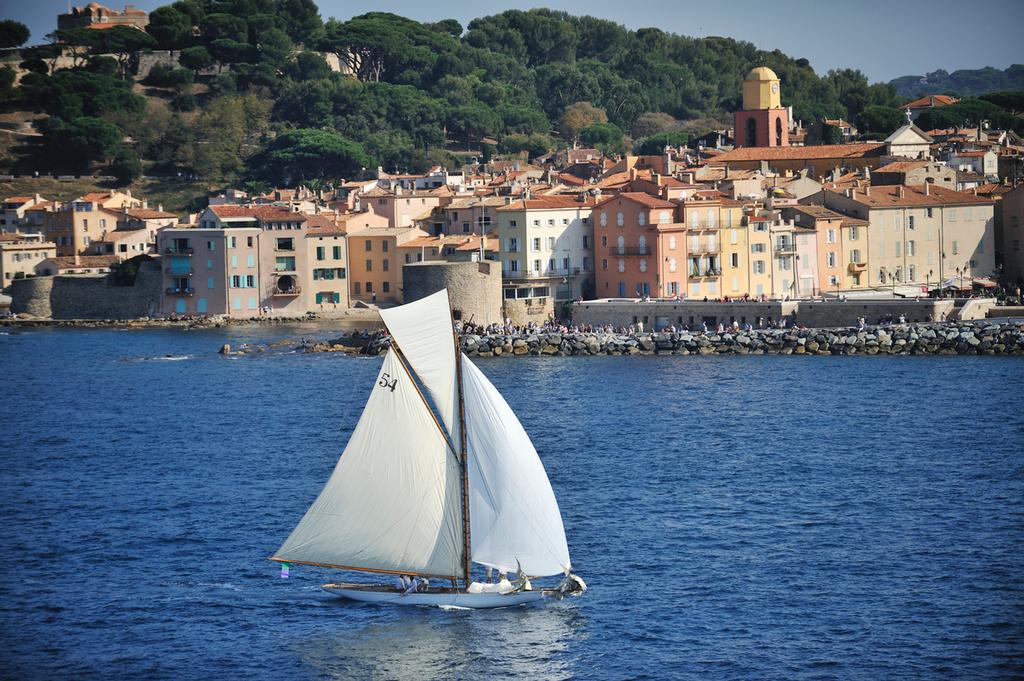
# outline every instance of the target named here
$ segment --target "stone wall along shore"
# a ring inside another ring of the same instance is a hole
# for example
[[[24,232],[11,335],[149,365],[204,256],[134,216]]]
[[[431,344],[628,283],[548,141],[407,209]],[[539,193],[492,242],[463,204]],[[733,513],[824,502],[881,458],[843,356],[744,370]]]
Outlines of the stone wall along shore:
[[[471,357],[644,355],[1024,355],[1024,323],[978,322],[926,323],[871,327],[862,331],[855,329],[769,329],[722,333],[664,332],[628,335],[603,333],[541,333],[515,336],[505,335],[464,335],[461,340],[464,352]],[[370,354],[384,354],[391,341],[385,337],[371,340],[364,351]]]

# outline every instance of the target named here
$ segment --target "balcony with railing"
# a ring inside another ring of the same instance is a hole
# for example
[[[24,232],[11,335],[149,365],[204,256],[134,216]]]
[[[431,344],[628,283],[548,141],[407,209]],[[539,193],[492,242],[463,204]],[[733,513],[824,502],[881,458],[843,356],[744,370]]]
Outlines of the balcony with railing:
[[[296,296],[301,294],[301,286],[293,286],[285,288],[277,287],[275,286],[271,292],[272,296]]]
[[[773,250],[776,255],[788,255],[795,254],[796,250],[796,246],[794,242],[790,242],[777,242],[774,246]]]
[[[190,247],[184,247],[166,246],[163,250],[163,254],[174,256],[190,256],[194,254],[194,248]]]
[[[177,287],[169,287],[165,290],[167,295],[178,296],[190,296],[194,295],[195,291],[193,288],[189,287],[185,288]]]
[[[866,271],[867,267],[867,262],[850,262],[848,265],[848,272],[854,273],[858,273]]]
[[[712,278],[721,276],[721,270],[718,268],[691,268],[689,272],[689,278],[693,279]]]
[[[610,246],[608,253],[610,257],[647,257],[653,255],[650,249],[645,247],[631,246]]]
[[[696,248],[690,248],[689,253],[700,254],[717,254],[721,252],[721,246],[717,243],[713,244],[701,244]]]

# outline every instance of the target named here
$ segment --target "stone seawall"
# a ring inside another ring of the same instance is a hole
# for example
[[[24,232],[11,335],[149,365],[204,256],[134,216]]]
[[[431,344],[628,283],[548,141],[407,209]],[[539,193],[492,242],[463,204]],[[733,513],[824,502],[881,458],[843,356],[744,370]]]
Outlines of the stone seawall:
[[[36,277],[13,281],[11,285],[11,311],[20,314],[28,314],[38,318],[67,319],[133,319],[147,317],[158,311],[162,277],[158,263],[142,263],[133,286],[114,286],[110,275],[60,275],[48,277]]]
[[[653,333],[629,335],[598,333],[541,333],[521,336],[493,335],[486,336],[468,335],[462,338],[462,349],[469,357],[540,356],[653,355],[996,355],[1024,355],[1024,323],[995,324],[983,322],[908,324],[885,327],[870,327],[862,331],[854,329],[789,329],[755,330],[732,333]],[[390,338],[372,340],[365,349],[368,354],[382,354],[388,347]]]

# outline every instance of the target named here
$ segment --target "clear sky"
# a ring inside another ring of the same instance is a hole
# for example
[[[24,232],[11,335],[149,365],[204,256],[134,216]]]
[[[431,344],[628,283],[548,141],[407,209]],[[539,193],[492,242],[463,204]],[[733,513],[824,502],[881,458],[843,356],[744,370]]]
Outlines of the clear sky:
[[[587,14],[619,22],[632,29],[653,26],[671,32],[694,36],[718,35],[748,41],[763,49],[778,49],[795,58],[806,57],[819,74],[836,67],[860,68],[871,80],[887,81],[901,75],[920,74],[940,68],[948,70],[991,66],[1002,69],[1014,63],[1024,63],[1024,0],[865,0],[839,2],[835,0],[647,0],[637,3],[626,0],[555,0],[545,6],[575,14]],[[434,3],[410,0],[318,0],[322,17],[344,19],[370,11],[388,11],[426,22],[453,17],[465,25],[473,18],[512,8],[523,9],[540,6],[539,2],[488,2],[456,0]],[[34,43],[56,28],[56,15],[67,10],[67,0],[0,0],[0,17],[19,20],[29,25]],[[137,7],[148,10],[167,4],[171,0],[134,0]],[[123,0],[104,3],[119,10]],[[72,0],[78,6],[88,0]]]

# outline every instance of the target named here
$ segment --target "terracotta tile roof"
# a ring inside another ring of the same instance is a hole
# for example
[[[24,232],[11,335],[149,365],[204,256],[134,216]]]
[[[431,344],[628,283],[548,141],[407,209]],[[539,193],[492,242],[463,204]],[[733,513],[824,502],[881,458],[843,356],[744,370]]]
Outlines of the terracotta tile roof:
[[[43,201],[25,210],[28,211],[47,211],[55,208],[58,204],[53,201]]]
[[[945,95],[928,95],[904,104],[899,108],[904,109],[908,108],[912,109],[938,107],[945,106],[957,103],[960,99]]]
[[[90,268],[107,267],[119,261],[117,256],[99,255],[89,256],[85,256],[77,256],[78,262],[76,265],[76,256],[63,256],[50,258],[45,261],[53,263],[58,270],[74,269],[81,268]]]
[[[892,162],[880,167],[872,172],[871,174],[891,172],[904,172],[926,166],[932,162],[924,160],[910,160],[906,161]]]
[[[982,151],[969,150],[971,151],[958,151],[953,153],[953,156],[960,158],[978,158],[983,157],[988,152]]]
[[[595,199],[587,197],[585,201],[578,200],[577,195],[556,195],[517,200],[508,205],[502,206],[495,210],[500,211],[545,210],[552,210],[574,208],[593,208],[596,204]]]
[[[113,193],[108,191],[109,192],[91,192],[84,195],[77,200],[88,202],[98,202],[106,200],[112,197]]]
[[[308,217],[304,214],[292,212],[274,206],[246,206],[224,205],[209,206],[211,211],[220,218],[253,218],[263,221],[304,221]]]
[[[991,205],[993,201],[970,192],[959,192],[934,185],[930,185],[926,196],[924,185],[881,185],[870,187],[870,193],[863,190],[856,190],[856,196],[852,199],[861,204],[872,207],[933,206],[972,204]]]
[[[456,247],[456,251],[466,252],[479,250],[481,237],[479,236],[470,237],[460,245]],[[499,251],[499,242],[497,238],[487,234],[484,238],[484,251]]]
[[[3,203],[25,203],[31,201],[35,197],[29,196],[14,196],[3,199]]]
[[[732,150],[716,157],[716,163],[726,162],[751,161],[834,159],[856,158],[880,156],[884,155],[886,145],[882,143],[854,143],[852,144],[808,146],[800,147],[746,147]]]
[[[176,214],[158,210],[138,208],[136,209],[128,209],[125,213],[129,216],[138,219],[150,219],[173,218],[177,218]]]
[[[676,204],[645,193],[637,192],[624,192],[614,196],[608,197],[599,203],[598,206],[602,205],[618,198],[626,199],[651,208],[675,208]]]
[[[845,219],[843,215],[839,213],[820,205],[797,205],[786,208],[802,213],[819,220],[840,220]]]

